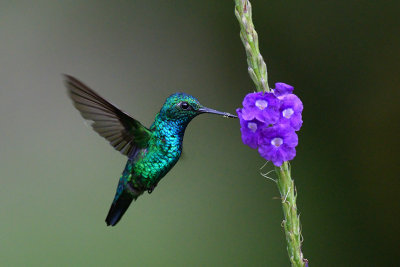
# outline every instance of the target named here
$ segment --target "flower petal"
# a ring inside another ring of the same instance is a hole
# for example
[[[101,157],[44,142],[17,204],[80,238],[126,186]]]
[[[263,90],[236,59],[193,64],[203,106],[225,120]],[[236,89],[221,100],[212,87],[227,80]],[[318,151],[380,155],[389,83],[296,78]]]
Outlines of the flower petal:
[[[285,142],[283,143],[289,147],[293,148],[297,146],[298,144],[298,137],[294,130],[293,132],[289,132],[285,137],[283,142]]]
[[[293,86],[283,83],[280,82],[276,83],[275,84],[274,95],[279,96],[287,94],[291,94],[293,92],[294,88]]]

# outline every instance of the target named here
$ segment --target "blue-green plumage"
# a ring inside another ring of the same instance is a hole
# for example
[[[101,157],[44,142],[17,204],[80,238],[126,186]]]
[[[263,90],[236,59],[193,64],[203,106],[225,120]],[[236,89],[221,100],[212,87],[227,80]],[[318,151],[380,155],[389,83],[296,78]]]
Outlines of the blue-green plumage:
[[[160,181],[177,162],[182,152],[182,143],[185,130],[188,124],[193,118],[202,113],[212,113],[222,115],[226,117],[236,117],[236,116],[207,108],[201,105],[197,99],[187,94],[181,93],[176,93],[168,97],[160,111],[156,116],[154,122],[149,129],[113,105],[75,78],[66,75],[66,84],[70,96],[75,106],[81,113],[84,118],[92,121],[92,128],[109,141],[112,146],[128,157],[126,166],[120,178],[115,196],[106,219],[106,223],[113,226],[119,221],[133,200],[135,200],[147,190],[150,194]]]

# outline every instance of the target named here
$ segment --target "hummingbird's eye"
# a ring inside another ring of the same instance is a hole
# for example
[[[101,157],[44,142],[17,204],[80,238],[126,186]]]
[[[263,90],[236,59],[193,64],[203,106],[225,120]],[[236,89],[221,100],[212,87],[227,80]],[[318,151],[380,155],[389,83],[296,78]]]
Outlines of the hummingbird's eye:
[[[190,110],[191,106],[186,102],[182,102],[181,101],[180,106],[183,110]]]

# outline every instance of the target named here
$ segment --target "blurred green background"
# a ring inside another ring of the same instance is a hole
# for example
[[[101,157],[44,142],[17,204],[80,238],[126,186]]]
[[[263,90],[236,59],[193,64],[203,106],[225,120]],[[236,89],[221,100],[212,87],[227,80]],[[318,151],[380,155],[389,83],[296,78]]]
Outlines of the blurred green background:
[[[289,266],[281,221],[283,217],[276,185],[258,174],[265,161],[254,151],[241,143],[238,121],[207,115],[195,119],[187,129],[184,142],[184,156],[150,196],[146,194],[133,204],[117,227],[106,227],[104,220],[126,159],[86,125],[67,97],[61,74],[66,73],[77,77],[124,110],[149,126],[167,96],[178,90],[195,95],[206,106],[232,113],[240,105],[243,95],[255,89],[248,75],[244,49],[239,38],[239,27],[233,12],[233,1],[13,1],[1,0],[0,8],[0,266]],[[400,207],[398,197],[400,186],[398,171],[400,96],[400,38],[399,1],[252,1],[255,26],[260,38],[260,49],[268,65],[270,84],[280,81],[294,85],[305,106],[297,157],[292,163],[292,171],[299,194],[298,201],[304,238],[303,251],[311,266],[394,266],[398,264]],[[267,165],[262,171],[272,170],[272,165]]]

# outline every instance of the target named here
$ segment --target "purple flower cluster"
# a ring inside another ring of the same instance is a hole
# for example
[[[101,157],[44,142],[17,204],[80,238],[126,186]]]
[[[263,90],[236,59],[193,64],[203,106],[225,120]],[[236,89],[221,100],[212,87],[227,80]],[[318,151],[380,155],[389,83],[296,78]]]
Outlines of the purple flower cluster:
[[[243,101],[243,107],[236,110],[240,120],[242,139],[243,143],[254,149],[258,149],[258,151],[262,157],[273,162],[274,166],[281,166],[284,161],[292,160],[296,154],[295,148],[298,143],[298,138],[296,132],[302,127],[302,115],[303,105],[301,101],[293,92],[294,88],[288,84],[282,83],[276,83],[272,93],[266,93],[260,92],[247,94]]]

